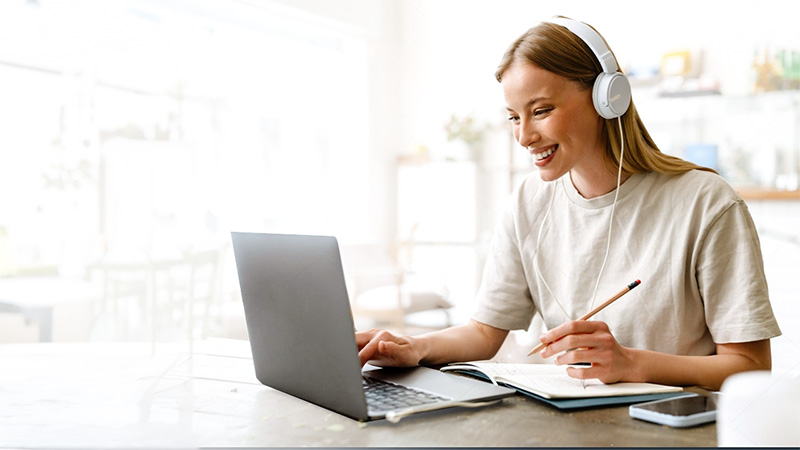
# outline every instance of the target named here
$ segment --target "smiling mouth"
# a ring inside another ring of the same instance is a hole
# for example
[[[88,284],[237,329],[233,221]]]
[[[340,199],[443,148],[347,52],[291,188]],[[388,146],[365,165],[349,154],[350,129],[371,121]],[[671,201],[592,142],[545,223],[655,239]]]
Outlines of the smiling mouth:
[[[535,153],[531,152],[531,156],[537,161],[540,161],[548,157],[554,153],[558,148],[558,144],[555,145],[550,147],[546,150],[540,153]]]

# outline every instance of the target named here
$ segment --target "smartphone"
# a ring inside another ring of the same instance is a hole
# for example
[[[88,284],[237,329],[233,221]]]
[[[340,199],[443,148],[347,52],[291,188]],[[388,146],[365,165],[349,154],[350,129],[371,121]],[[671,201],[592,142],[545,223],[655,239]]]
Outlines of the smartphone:
[[[716,394],[712,393],[706,396],[695,394],[631,405],[629,409],[629,415],[634,418],[679,428],[693,426],[716,421]]]

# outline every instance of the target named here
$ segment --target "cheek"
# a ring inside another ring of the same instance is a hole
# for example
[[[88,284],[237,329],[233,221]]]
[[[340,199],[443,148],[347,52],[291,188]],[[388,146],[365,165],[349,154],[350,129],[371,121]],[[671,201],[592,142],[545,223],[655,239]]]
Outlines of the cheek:
[[[580,147],[596,147],[601,140],[602,134],[599,121],[594,118],[588,118],[585,120],[575,122],[573,127],[571,127],[571,132],[566,134],[575,142],[580,142]]]
[[[585,118],[582,123],[582,127],[586,131],[583,133],[586,139],[592,139],[596,141],[600,141],[603,133],[604,120],[595,114],[588,114]],[[594,110],[591,112],[594,113]]]

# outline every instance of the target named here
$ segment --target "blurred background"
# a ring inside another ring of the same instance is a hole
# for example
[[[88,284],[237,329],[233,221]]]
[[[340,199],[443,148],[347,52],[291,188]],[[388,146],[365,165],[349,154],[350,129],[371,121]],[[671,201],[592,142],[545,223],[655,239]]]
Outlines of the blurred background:
[[[746,198],[760,232],[774,306],[785,335],[773,341],[777,369],[796,372],[800,363],[800,293],[795,281],[800,270],[800,34],[796,33],[800,7],[790,0],[634,2],[544,1],[366,0],[6,0],[0,3],[0,342],[191,340],[214,336],[246,339],[229,232],[258,231],[337,235],[339,239],[357,326],[384,326],[411,333],[467,320],[494,225],[513,187],[534,168],[510,135],[500,88],[492,74],[506,46],[529,27],[558,13],[589,23],[602,33],[632,81],[634,102],[661,150],[717,169]],[[523,344],[528,336],[511,335]]]

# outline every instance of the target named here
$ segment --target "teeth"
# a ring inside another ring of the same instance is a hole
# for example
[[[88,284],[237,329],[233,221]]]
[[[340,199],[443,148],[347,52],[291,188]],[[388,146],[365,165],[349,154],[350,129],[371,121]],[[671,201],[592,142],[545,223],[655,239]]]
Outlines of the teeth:
[[[557,147],[558,146],[554,146],[544,152],[536,154],[533,155],[536,160],[541,160],[551,155]]]

